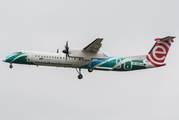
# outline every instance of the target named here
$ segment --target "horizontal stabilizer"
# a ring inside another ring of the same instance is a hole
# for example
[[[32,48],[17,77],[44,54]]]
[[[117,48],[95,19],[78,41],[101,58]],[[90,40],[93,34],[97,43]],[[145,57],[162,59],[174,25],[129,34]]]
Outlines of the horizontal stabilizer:
[[[156,38],[155,41],[159,41],[157,40],[164,42],[171,42],[169,41],[174,42],[173,39],[176,37],[172,36],[168,36],[164,38]]]

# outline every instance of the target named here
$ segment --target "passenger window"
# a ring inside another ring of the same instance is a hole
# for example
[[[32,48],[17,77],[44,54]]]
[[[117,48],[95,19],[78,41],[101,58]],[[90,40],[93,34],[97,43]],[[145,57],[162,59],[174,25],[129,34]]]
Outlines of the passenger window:
[[[51,56],[48,57],[51,58]]]
[[[40,55],[37,56],[40,57]]]
[[[48,56],[47,57],[48,59]]]
[[[37,57],[37,55],[34,56]]]
[[[59,57],[56,58],[59,59]]]
[[[41,57],[43,57],[42,54]]]

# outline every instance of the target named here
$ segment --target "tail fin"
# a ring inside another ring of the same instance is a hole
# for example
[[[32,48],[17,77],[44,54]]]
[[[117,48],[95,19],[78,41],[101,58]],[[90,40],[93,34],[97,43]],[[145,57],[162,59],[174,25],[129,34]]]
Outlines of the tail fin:
[[[168,37],[162,38],[157,38],[155,39],[156,43],[155,44],[146,57],[146,59],[152,63],[154,65],[158,67],[158,66],[162,66],[166,65],[164,62],[170,47],[172,42],[175,42],[172,40],[176,37],[169,36]]]

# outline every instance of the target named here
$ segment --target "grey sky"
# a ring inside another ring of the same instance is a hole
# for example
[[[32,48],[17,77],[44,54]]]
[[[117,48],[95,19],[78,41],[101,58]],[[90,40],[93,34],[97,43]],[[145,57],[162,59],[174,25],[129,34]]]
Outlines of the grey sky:
[[[33,0],[29,1],[19,0],[0,0],[0,58],[2,59],[17,50],[51,51],[55,52],[57,48],[64,49],[64,44],[68,39],[70,48],[83,48],[95,39],[99,37],[104,38],[102,50],[107,56],[117,56],[121,57],[137,55],[147,54],[155,42],[154,39],[160,37],[164,37],[172,35],[177,37],[169,52],[166,60],[167,64],[165,67],[129,72],[115,72],[95,71],[92,73],[88,73],[87,70],[82,70],[84,77],[81,81],[77,79],[77,74],[76,69],[48,67],[41,67],[21,65],[15,65],[11,71],[7,63],[0,62],[0,119],[3,120],[86,120],[151,120],[175,120],[179,119],[179,77],[178,70],[179,36],[179,0],[152,0],[148,1],[140,0],[92,0],[88,1],[80,0]]]

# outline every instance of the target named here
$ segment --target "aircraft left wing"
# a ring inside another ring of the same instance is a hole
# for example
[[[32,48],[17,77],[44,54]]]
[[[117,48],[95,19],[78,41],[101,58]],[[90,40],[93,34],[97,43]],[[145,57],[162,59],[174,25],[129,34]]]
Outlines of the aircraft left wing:
[[[97,53],[102,45],[101,43],[103,39],[104,38],[98,38],[96,39],[90,44],[84,48],[83,49],[84,52],[90,52]]]

